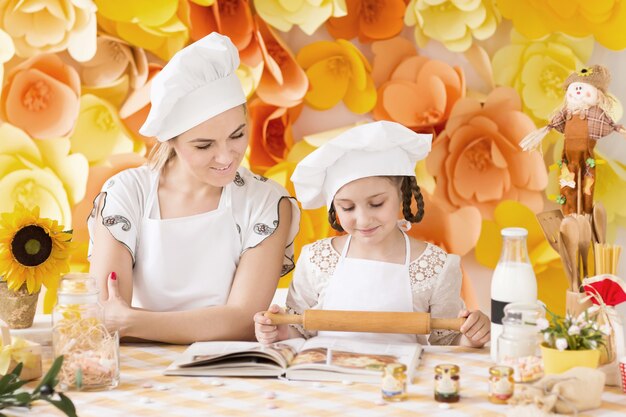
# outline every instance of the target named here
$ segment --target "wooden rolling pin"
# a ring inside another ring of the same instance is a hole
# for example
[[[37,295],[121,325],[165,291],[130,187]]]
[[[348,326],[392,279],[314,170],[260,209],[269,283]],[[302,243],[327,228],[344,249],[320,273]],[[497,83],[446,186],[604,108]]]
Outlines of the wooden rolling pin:
[[[382,312],[360,311],[326,310],[305,310],[303,315],[287,314],[280,314],[265,312],[264,316],[270,318],[273,325],[284,324],[300,324],[307,330],[338,331],[384,333],[407,334],[429,334],[432,329],[459,330],[466,318],[431,318],[429,313],[417,312]]]

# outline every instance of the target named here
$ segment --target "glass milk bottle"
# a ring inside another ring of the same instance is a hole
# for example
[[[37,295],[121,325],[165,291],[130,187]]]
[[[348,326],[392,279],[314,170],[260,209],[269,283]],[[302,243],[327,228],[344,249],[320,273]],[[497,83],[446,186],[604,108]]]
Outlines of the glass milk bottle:
[[[507,304],[514,302],[535,303],[537,299],[537,287],[536,278],[529,259],[526,240],[528,233],[525,228],[506,228],[501,231],[503,242],[501,255],[492,277],[491,286],[491,357],[494,362],[498,360],[497,345],[498,338],[502,332],[502,320],[504,316],[504,309]]]

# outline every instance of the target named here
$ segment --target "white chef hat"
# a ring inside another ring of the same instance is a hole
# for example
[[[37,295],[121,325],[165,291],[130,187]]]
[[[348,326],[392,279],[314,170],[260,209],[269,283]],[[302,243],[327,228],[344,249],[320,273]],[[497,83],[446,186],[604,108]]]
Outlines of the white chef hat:
[[[431,148],[432,134],[418,134],[398,123],[386,121],[378,121],[357,126],[342,133],[311,153],[298,164],[291,178],[294,184],[297,198],[306,210],[325,206],[330,207],[337,191],[346,184],[357,179],[374,176],[415,176],[415,166],[418,161],[425,158]]]
[[[228,37],[214,32],[178,51],[153,80],[150,93],[151,101],[151,110],[139,133],[145,136],[154,136],[161,142],[169,140],[216,115],[246,102],[246,98],[239,80],[235,72],[240,63],[237,49]]]

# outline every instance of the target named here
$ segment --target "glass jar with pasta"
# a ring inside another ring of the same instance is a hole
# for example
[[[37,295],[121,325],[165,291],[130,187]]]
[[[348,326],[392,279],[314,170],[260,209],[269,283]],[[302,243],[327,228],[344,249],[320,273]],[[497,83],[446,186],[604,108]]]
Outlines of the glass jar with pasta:
[[[117,333],[112,334],[107,331],[104,321],[104,309],[98,301],[98,292],[95,279],[87,274],[79,273],[65,275],[61,281],[58,293],[58,300],[53,312],[53,352],[55,357],[64,356],[62,368],[58,376],[60,387],[65,390],[98,390],[115,388],[119,382],[119,338]]]

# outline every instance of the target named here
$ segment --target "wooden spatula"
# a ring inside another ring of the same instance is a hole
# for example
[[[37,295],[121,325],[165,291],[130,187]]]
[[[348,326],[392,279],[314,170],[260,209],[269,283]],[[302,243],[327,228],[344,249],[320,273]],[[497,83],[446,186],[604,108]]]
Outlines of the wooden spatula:
[[[382,312],[360,311],[326,310],[312,310],[305,310],[302,315],[286,314],[280,314],[265,312],[264,316],[270,318],[273,324],[301,324],[307,330],[362,332],[412,334],[429,334],[433,329],[459,330],[466,318],[447,318],[443,319],[431,318],[429,313],[417,312]]]
[[[560,209],[542,212],[537,214],[536,217],[539,223],[548,242],[552,247],[555,251],[559,252],[558,244],[559,240],[560,226],[563,216],[563,215]]]

